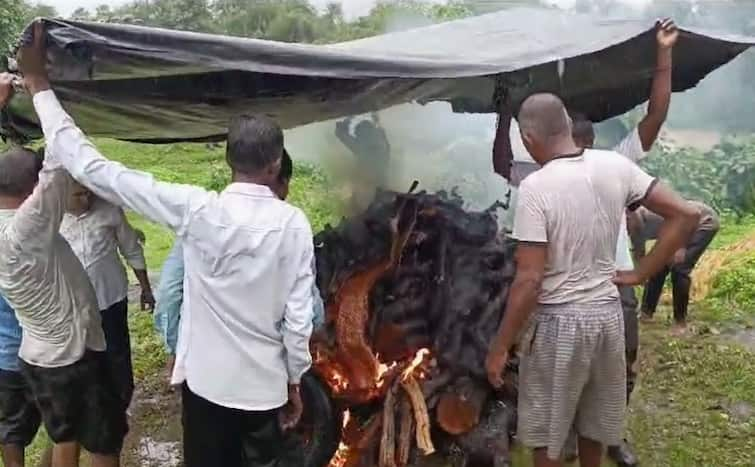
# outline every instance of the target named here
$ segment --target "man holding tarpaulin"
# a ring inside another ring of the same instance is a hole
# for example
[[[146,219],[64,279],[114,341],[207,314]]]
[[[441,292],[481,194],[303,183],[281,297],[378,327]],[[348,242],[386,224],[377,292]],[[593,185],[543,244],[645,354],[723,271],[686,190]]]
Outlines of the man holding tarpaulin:
[[[150,174],[132,170],[104,158],[85,137],[59,103],[50,86],[46,71],[45,32],[41,23],[34,24],[32,45],[21,48],[20,68],[32,96],[52,160],[63,165],[76,180],[107,201],[128,208],[175,231],[185,250],[185,296],[173,383],[183,383],[184,464],[188,467],[230,467],[275,465],[280,454],[282,431],[295,426],[302,412],[299,380],[310,366],[309,341],[312,328],[312,260],[314,252],[311,229],[304,212],[278,199],[271,188],[277,184],[283,150],[283,132],[277,124],[265,116],[241,116],[230,122],[226,159],[232,171],[232,183],[220,194],[191,186],[156,182]]]
[[[678,38],[678,31],[673,21],[667,19],[658,23],[657,30],[656,68],[653,77],[647,112],[636,128],[629,132],[612,150],[636,163],[645,158],[655,142],[667,117],[672,90],[672,52]],[[531,173],[540,167],[535,163],[516,159],[524,159],[523,155],[514,154],[509,134],[512,116],[510,106],[504,102],[501,108],[499,126],[494,149],[493,162],[495,171],[516,186]],[[635,367],[638,356],[639,339],[638,312],[638,303],[634,287],[620,284],[619,289],[624,317],[626,352],[627,390],[627,401],[634,388],[637,374]],[[622,216],[616,250],[616,270],[630,270],[634,268],[625,217]],[[573,113],[573,138],[578,147],[593,148],[595,140],[593,124],[582,115]],[[621,466],[631,467],[638,464],[637,458],[628,442],[624,440],[620,445],[609,447],[609,457]],[[566,447],[567,453],[573,451],[574,447],[570,445]],[[508,165],[514,159],[513,167]]]

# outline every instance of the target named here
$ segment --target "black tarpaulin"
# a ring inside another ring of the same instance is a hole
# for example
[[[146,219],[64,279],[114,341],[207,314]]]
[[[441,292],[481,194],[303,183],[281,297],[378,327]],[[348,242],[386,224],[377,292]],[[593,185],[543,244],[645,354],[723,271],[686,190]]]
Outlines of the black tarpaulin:
[[[551,9],[521,8],[335,45],[301,45],[115,24],[45,20],[50,36],[50,58],[54,88],[68,110],[88,135],[151,142],[222,139],[230,117],[241,112],[265,112],[278,120],[285,128],[380,109],[404,102],[448,101],[456,112],[493,112],[496,81],[506,81],[516,102],[535,90],[559,93],[569,106],[597,122],[624,112],[646,100],[655,63],[655,35],[652,24],[638,20],[608,20]],[[696,85],[708,73],[729,61],[755,43],[755,38],[684,30],[674,53],[674,91],[683,91]],[[16,97],[3,121],[5,129],[31,138],[40,134],[28,98]]]

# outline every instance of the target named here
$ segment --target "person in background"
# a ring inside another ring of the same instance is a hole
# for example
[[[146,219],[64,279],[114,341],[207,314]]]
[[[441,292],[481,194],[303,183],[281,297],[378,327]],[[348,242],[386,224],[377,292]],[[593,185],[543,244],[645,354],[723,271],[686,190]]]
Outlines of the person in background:
[[[667,118],[672,92],[672,53],[680,32],[672,20],[666,19],[657,24],[656,43],[656,66],[653,76],[647,112],[636,128],[630,131],[612,150],[637,163],[646,157],[658,138],[661,129]],[[635,386],[637,375],[636,365],[639,347],[638,302],[634,287],[625,285],[619,287],[624,318],[626,350],[627,403]],[[573,126],[573,137],[577,147],[593,149],[595,141],[594,124],[581,114],[572,114]],[[626,216],[622,215],[616,250],[616,266],[618,270],[630,270],[634,268],[626,222]],[[609,447],[608,456],[620,467],[635,467],[640,463],[629,441],[625,439],[618,445]],[[513,159],[508,130],[500,134],[501,150],[494,152],[494,170],[504,177],[508,161]],[[511,168],[511,181],[516,187],[527,176],[538,168],[535,163],[516,163]],[[504,105],[502,117],[504,126],[508,128],[511,122],[510,105]],[[574,444],[569,443],[567,450],[571,458]]]
[[[536,94],[525,100],[519,114],[520,130],[526,149],[542,167],[521,182],[512,236],[519,242],[516,254],[517,271],[500,328],[491,346],[486,364],[489,380],[496,387],[503,386],[502,373],[509,358],[509,353],[520,336],[518,440],[534,450],[535,467],[562,466],[564,448],[573,427],[578,434],[580,462],[583,467],[600,467],[604,447],[618,444],[622,437],[626,398],[625,348],[622,310],[616,285],[634,285],[655,274],[687,239],[697,221],[698,213],[674,192],[660,184],[630,161],[614,152],[579,148],[573,140],[571,121],[561,100],[552,94]],[[624,210],[635,203],[646,205],[666,219],[662,234],[652,250],[634,270],[616,273],[615,250]]]
[[[0,156],[0,292],[15,312],[22,329],[22,340],[18,351],[20,371],[33,396],[48,434],[55,444],[53,451],[53,466],[72,467],[79,465],[79,445],[90,451],[92,467],[113,467],[119,465],[119,455],[127,429],[126,416],[109,375],[104,353],[106,347],[96,296],[85,270],[59,231],[73,182],[68,173],[47,157],[42,166],[36,153],[17,147]],[[18,62],[25,72],[24,84],[34,95],[49,87],[45,80],[36,79],[35,70],[44,70],[44,50],[30,54],[28,48],[23,48]],[[0,74],[0,107],[6,106],[12,94],[12,77]]]
[[[121,396],[125,411],[130,404],[134,388],[130,338],[128,326],[128,277],[118,253],[122,256],[133,271],[141,287],[141,310],[151,310],[154,306],[154,300],[147,271],[143,248],[138,234],[129,223],[122,209],[99,198],[79,184],[74,184],[68,210],[61,225],[61,233],[83,265],[94,287],[100,309],[107,347],[106,353],[113,380]]]
[[[677,335],[686,332],[691,283],[691,274],[695,266],[718,232],[720,225],[719,216],[713,208],[701,202],[690,202],[700,213],[700,221],[694,233],[685,246],[677,251],[669,264],[647,282],[644,289],[641,311],[643,319],[652,320],[658,304],[667,276],[671,273],[674,325],[672,333]],[[641,258],[645,256],[645,245],[648,240],[656,239],[660,233],[660,229],[663,223],[663,218],[648,210],[641,207],[629,215],[630,234],[636,257]]]
[[[348,118],[336,123],[335,135],[352,153],[355,157],[359,172],[356,176],[357,185],[353,187],[352,205],[350,210],[357,212],[366,207],[375,193],[375,188],[386,188],[389,180],[389,172],[391,149],[387,135],[381,124],[377,113],[373,113],[371,119],[359,122],[354,129],[353,135],[351,129],[352,119]]]
[[[232,172],[232,183],[220,193],[209,192],[199,187],[160,182],[147,173],[132,170],[104,158],[78,128],[60,104],[50,85],[46,70],[45,32],[41,23],[36,22],[32,44],[21,47],[36,59],[21,69],[25,79],[37,84],[30,89],[51,159],[63,165],[76,180],[103,199],[133,211],[174,231],[184,247],[185,289],[173,382],[182,385],[184,463],[185,467],[273,465],[281,455],[283,433],[297,424],[304,408],[299,388],[302,375],[312,366],[309,345],[312,328],[312,262],[314,251],[311,227],[303,211],[277,198],[272,189],[277,183],[283,151],[283,131],[277,123],[262,115],[242,115],[231,120],[228,130],[226,160]]]
[[[154,315],[155,327],[162,339],[168,354],[167,368],[171,373],[175,362],[181,308],[183,301],[183,290],[184,272],[183,249],[178,240],[171,250],[163,265],[158,288],[158,299]],[[288,152],[284,150],[281,163],[281,167],[277,185],[273,190],[280,199],[285,201],[288,195],[290,182],[293,175],[293,162]],[[313,308],[313,330],[319,330],[325,321],[325,315],[324,304],[315,282],[313,282],[312,292]],[[312,265],[313,272],[316,276],[316,269],[314,259]]]
[[[4,467],[25,467],[25,450],[34,439],[41,424],[41,415],[35,403],[31,389],[21,375],[18,357],[18,352],[21,344],[22,330],[13,310],[4,298],[0,295],[0,452]],[[52,460],[52,449],[47,449],[44,453],[39,467],[50,467]]]

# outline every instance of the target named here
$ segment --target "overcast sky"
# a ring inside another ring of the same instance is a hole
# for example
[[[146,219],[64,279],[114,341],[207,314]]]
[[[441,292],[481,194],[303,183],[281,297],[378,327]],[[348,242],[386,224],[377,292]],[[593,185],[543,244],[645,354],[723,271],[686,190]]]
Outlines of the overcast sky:
[[[41,0],[41,3],[52,5],[64,16],[68,15],[78,7],[82,6],[89,9],[93,9],[97,6],[103,4],[107,4],[111,6],[117,6],[127,2],[123,0]],[[351,18],[366,14],[374,4],[376,0],[341,0],[346,16]],[[549,3],[553,3],[568,7],[574,4],[575,0],[550,0]],[[642,6],[653,0],[624,0],[625,3]],[[333,0],[310,0],[311,3],[319,7],[323,7],[327,3]],[[442,0],[423,0],[430,2],[442,2]],[[497,0],[503,3],[507,0]]]

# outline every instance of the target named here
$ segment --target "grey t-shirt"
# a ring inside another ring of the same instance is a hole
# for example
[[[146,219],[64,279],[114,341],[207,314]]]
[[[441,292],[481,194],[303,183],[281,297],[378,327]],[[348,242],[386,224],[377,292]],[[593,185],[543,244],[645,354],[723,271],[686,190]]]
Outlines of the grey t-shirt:
[[[642,229],[640,232],[641,241],[657,239],[661,227],[664,221],[664,218],[643,207],[639,207],[636,213],[641,217],[642,225]],[[687,201],[699,210],[701,215],[697,230],[705,231],[718,230],[720,226],[720,221],[717,212],[709,206],[701,202],[693,201]]]
[[[547,243],[547,262],[539,302],[543,304],[586,303],[605,301],[618,297],[618,291],[612,280],[616,271],[616,246],[625,208],[643,199],[655,180],[630,160],[612,151],[586,150],[580,155],[553,160],[523,180],[520,186],[514,224],[513,237],[522,242]]]

